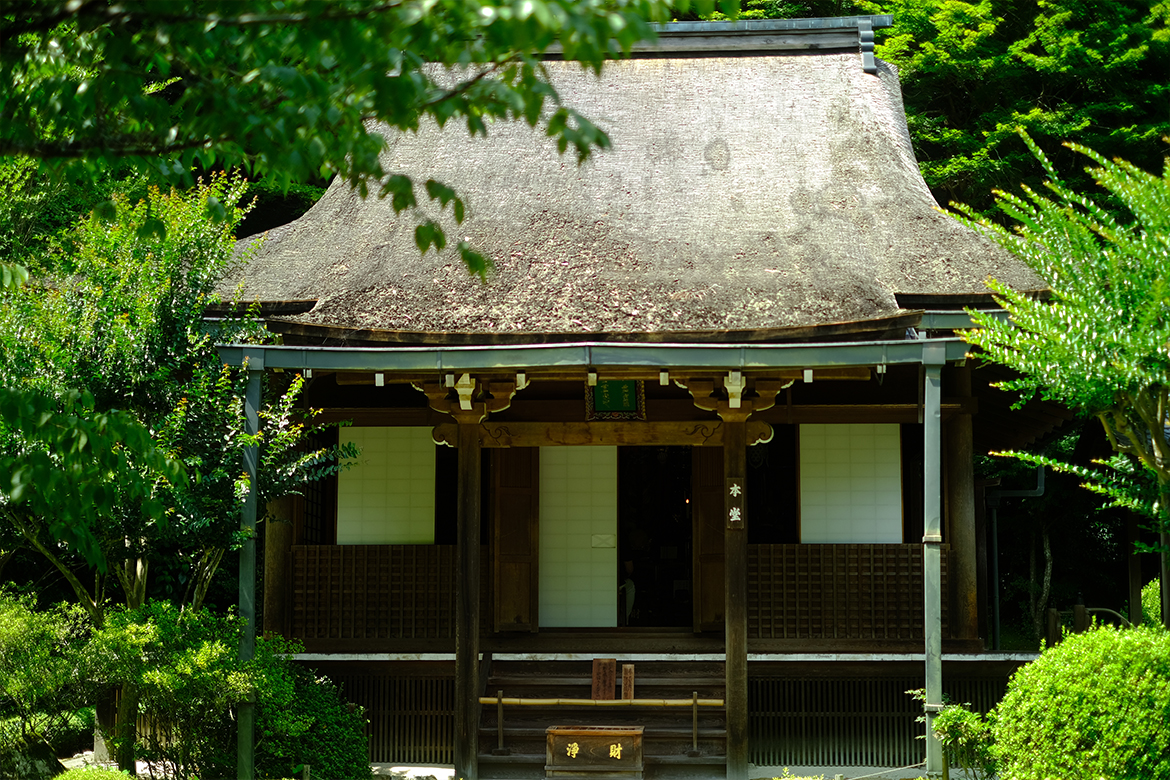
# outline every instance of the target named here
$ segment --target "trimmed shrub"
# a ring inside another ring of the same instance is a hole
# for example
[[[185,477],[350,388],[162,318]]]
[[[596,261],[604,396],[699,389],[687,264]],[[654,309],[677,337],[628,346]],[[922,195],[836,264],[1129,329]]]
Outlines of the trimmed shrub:
[[[1141,589],[1141,606],[1143,625],[1152,626],[1162,626],[1160,595],[1160,580],[1156,578]]]
[[[1125,629],[1103,626],[1071,636],[1013,674],[1006,695],[993,714],[992,724],[1001,780],[1097,780],[1104,778],[1143,780],[1170,780],[1170,632],[1144,627]]]
[[[91,767],[82,767],[71,769],[57,776],[56,780],[130,780],[131,776],[126,772],[104,767],[93,766]]]

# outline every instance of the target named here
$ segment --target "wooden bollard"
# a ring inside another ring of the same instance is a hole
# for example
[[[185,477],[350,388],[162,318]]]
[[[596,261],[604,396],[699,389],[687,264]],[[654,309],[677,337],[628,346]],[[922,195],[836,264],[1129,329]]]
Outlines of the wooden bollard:
[[[1047,615],[1046,634],[1047,644],[1050,648],[1061,641],[1061,628],[1059,611],[1053,608],[1049,608]]]

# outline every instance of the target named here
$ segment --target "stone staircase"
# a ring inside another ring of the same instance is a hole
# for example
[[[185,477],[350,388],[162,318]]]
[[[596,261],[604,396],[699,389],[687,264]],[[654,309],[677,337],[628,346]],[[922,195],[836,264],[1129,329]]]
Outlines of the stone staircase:
[[[479,732],[479,775],[482,780],[503,780],[545,778],[546,728],[553,726],[643,726],[643,754],[646,779],[725,778],[726,732],[724,706],[698,706],[696,742],[695,707],[638,705],[619,707],[563,704],[504,704],[502,731],[496,703],[483,703]],[[491,664],[483,696],[528,699],[587,699],[591,698],[593,665],[590,661],[496,661]],[[706,661],[640,661],[635,663],[635,699],[693,699],[724,699],[724,664]],[[621,661],[617,662],[617,698],[621,698]],[[610,775],[591,773],[598,778]]]

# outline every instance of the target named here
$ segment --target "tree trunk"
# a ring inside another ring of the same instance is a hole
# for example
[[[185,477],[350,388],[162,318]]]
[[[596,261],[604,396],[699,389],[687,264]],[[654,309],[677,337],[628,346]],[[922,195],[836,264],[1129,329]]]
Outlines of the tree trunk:
[[[1043,615],[1046,610],[1050,592],[1053,564],[1053,560],[1050,543],[1050,537],[1046,527],[1042,532],[1042,542],[1045,560],[1045,565],[1041,592],[1039,600],[1038,614]]]
[[[96,762],[103,763],[115,760],[111,751],[112,739],[115,735],[117,719],[117,688],[110,687],[100,693],[95,708],[96,717],[94,759]]]
[[[1044,629],[1038,604],[1037,594],[1038,588],[1036,570],[1036,540],[1034,531],[1030,539],[1029,554],[1029,586],[1028,591],[1030,614],[1032,620],[1035,638],[1040,638],[1044,636]]]
[[[1045,636],[1044,619],[1050,591],[1053,566],[1049,532],[1046,528],[1041,531],[1041,540],[1044,556],[1044,569],[1041,582],[1037,583],[1036,538],[1034,533],[1030,551],[1029,570],[1031,616],[1036,637],[1041,638]]]
[[[1160,598],[1162,625],[1170,631],[1170,483],[1162,482],[1159,499],[1161,514],[1161,525],[1159,529],[1160,555]]]
[[[132,683],[124,683],[121,689],[117,710],[117,721],[115,727],[116,738],[114,744],[118,768],[135,776],[136,770],[135,752],[136,726],[140,697],[137,689]]]

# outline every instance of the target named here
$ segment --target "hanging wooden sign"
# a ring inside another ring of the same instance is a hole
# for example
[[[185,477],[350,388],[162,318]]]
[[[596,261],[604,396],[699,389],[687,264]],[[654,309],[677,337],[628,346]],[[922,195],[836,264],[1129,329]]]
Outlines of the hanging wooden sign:
[[[644,384],[643,380],[600,380],[593,386],[585,385],[586,421],[620,421],[639,420],[643,422],[646,418]]]

